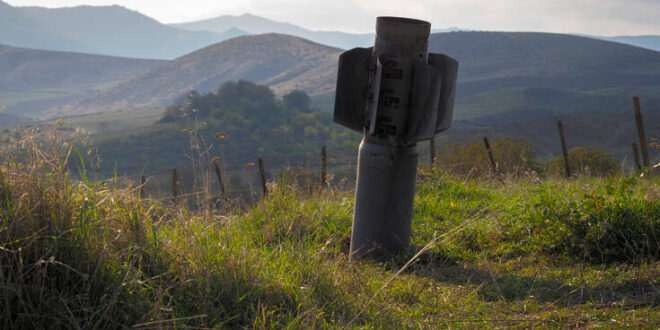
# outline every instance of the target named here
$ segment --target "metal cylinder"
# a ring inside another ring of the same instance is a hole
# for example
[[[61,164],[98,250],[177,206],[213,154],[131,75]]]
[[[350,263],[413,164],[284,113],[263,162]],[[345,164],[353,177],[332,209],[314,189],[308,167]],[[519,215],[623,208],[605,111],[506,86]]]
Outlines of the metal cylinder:
[[[374,134],[366,133],[359,150],[355,211],[349,258],[375,257],[388,256],[405,249],[409,246],[410,238],[418,154],[414,143],[402,144],[398,137],[406,133],[400,129],[405,127],[408,116],[413,75],[414,62],[419,60],[427,61],[428,53],[428,41],[431,25],[423,21],[392,17],[380,17],[377,21],[375,45],[373,51],[373,57],[382,67],[382,76],[378,93],[371,102],[377,102],[376,130]]]
[[[427,57],[428,49],[428,41],[431,29],[431,24],[425,21],[407,18],[395,17],[377,17],[376,31],[374,51],[374,55],[378,56],[383,55],[405,59],[406,58],[411,59],[415,58],[424,59]]]
[[[403,128],[407,125],[412,83],[414,76],[414,62],[420,60],[426,62],[428,58],[428,40],[431,28],[431,23],[412,19],[392,17],[378,17],[377,22],[375,44],[373,48],[373,55],[382,66],[382,77],[378,99],[377,125],[379,133],[385,133],[387,137],[379,136],[380,140],[384,139],[391,143],[400,144],[400,137],[406,133]]]
[[[408,247],[410,240],[411,225],[415,187],[416,170],[418,162],[418,156],[415,145],[399,147],[381,144],[367,143],[364,139],[359,147],[358,169],[355,212],[351,242],[351,258],[361,258],[367,256],[378,257],[390,255]]]

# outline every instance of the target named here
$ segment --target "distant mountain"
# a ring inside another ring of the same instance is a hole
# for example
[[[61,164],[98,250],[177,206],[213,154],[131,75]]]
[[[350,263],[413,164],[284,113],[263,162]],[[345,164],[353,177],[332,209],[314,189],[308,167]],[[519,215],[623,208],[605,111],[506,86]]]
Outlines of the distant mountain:
[[[633,88],[660,84],[660,53],[616,43],[568,35],[543,33],[465,32],[433,34],[430,40],[430,52],[444,52],[458,59],[461,65],[460,78],[462,95],[472,95],[479,92],[489,92],[505,88],[551,88],[567,90],[589,91],[616,88]]]
[[[430,38],[430,51],[447,53],[460,60],[460,70],[454,127],[443,136],[444,141],[459,143],[476,140],[483,136],[507,136],[530,141],[542,157],[558,153],[556,120],[563,119],[570,147],[581,145],[604,148],[622,157],[630,154],[630,144],[636,140],[631,110],[631,95],[641,95],[649,139],[660,137],[660,113],[654,110],[660,108],[660,98],[655,96],[660,87],[660,53],[632,46],[576,36],[539,33],[465,32],[435,33]],[[224,81],[244,79],[268,85],[280,94],[293,89],[303,89],[316,96],[333,97],[337,61],[340,50],[295,37],[275,34],[238,37],[206,48],[161,65],[132,79],[51,112],[51,115],[84,113],[141,107],[161,109],[193,89],[203,92],[218,88]],[[123,161],[130,158],[133,165],[139,167],[156,159],[165,159],[166,166],[185,160],[184,153],[166,140],[173,128],[153,124],[160,112],[143,110],[151,113],[151,121],[142,120],[145,124],[103,136],[103,145],[113,152],[105,158]],[[133,116],[134,111],[124,111],[109,117]],[[285,141],[267,141],[274,146],[286,145]],[[228,153],[229,159],[240,159],[238,153]],[[316,118],[329,118],[330,114],[315,114]],[[328,123],[329,129],[346,131]],[[294,157],[290,154],[281,153],[280,158]],[[180,147],[186,140],[177,137]]]
[[[660,36],[654,35],[646,35],[642,36],[624,36],[610,37],[604,38],[607,40],[636,46],[653,50],[660,51]]]
[[[544,109],[551,108],[561,112],[567,109],[561,100],[575,100],[572,110],[579,111],[581,106],[604,111],[614,110],[618,105],[611,100],[619,98],[626,100],[635,93],[647,95],[660,86],[660,53],[616,43],[567,35],[537,33],[471,32],[434,33],[430,39],[430,51],[448,53],[460,61],[458,104],[462,107],[457,113],[458,118],[470,118],[518,109],[541,109],[530,105],[549,104]],[[337,61],[340,50],[290,36],[272,34],[236,38],[204,49],[178,59],[138,78],[95,96],[76,106],[76,111],[97,111],[115,107],[155,105],[165,105],[191,89],[206,91],[216,88],[226,80],[245,79],[268,85],[281,92],[299,88],[313,95],[333,95]]]
[[[84,6],[61,8],[21,7],[13,7],[0,0],[0,44],[22,47],[63,51],[69,51],[139,58],[171,59],[237,35],[236,30],[216,32],[202,31],[187,31],[170,27],[137,12],[118,6]]]
[[[234,80],[247,80],[270,86],[279,94],[296,89],[302,89],[313,95],[329,94],[334,92],[337,60],[340,50],[295,37],[276,34],[239,37],[205,48],[167,63],[128,82],[89,98],[68,109],[59,109],[59,111],[89,112],[127,107],[154,106],[165,106],[187,92],[193,90],[204,92],[217,89],[223,82]]]
[[[289,23],[281,22],[250,14],[245,14],[238,16],[226,15],[204,20],[174,24],[170,26],[192,31],[211,31],[223,33],[231,29],[238,29],[248,34],[265,34],[270,33],[285,34],[295,36],[313,41],[318,43],[335,47],[342,49],[349,49],[357,47],[366,47],[372,44],[375,37],[374,33],[351,33],[336,31],[312,30],[308,29]],[[432,33],[439,33],[460,31],[461,29],[453,27],[444,29],[434,29]]]
[[[75,41],[65,36],[55,33],[47,28],[42,22],[38,22],[30,18],[22,10],[13,7],[5,3],[0,0],[0,44],[50,49],[70,49],[79,46]]]
[[[283,22],[279,22],[265,18],[249,14],[243,14],[245,15],[235,16],[228,15],[204,20],[185,23],[173,24],[170,26],[191,31],[209,31],[222,33],[231,29],[238,29],[249,34],[259,34],[274,33],[291,35],[307,39],[322,44],[340,48],[347,49],[355,47],[366,46],[373,43],[374,36],[372,33],[360,34],[355,34],[336,31],[318,31],[306,29],[299,26]]]
[[[151,70],[166,62],[155,60],[144,60],[74,53],[37,50],[12,47],[0,45],[0,107],[11,113],[36,116],[38,112],[60,104],[64,104],[108,88]]]

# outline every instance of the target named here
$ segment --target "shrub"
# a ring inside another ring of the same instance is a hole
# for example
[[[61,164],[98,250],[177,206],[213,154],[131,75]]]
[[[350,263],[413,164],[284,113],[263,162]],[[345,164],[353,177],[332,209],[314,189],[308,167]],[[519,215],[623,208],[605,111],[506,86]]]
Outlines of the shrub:
[[[521,204],[508,221],[515,224],[502,230],[510,233],[509,240],[530,245],[530,251],[546,252],[568,256],[575,259],[598,263],[621,262],[634,262],[657,259],[660,255],[660,201],[648,199],[634,188],[640,184],[633,178],[613,178],[603,184],[595,187],[589,187],[579,183],[572,184],[568,190],[566,185],[546,184],[540,187],[531,200],[531,204]]]
[[[572,174],[578,175],[599,176],[601,177],[613,175],[619,172],[619,166],[616,160],[609,154],[601,150],[582,147],[577,147],[570,150],[568,154],[569,163]],[[546,174],[553,176],[560,176],[565,174],[563,156],[559,156],[549,161],[546,166]]]
[[[451,173],[462,175],[470,174],[480,176],[493,174],[491,169],[489,157],[482,141],[468,144],[458,144],[450,145],[446,151],[441,153],[439,157],[439,165],[447,170]],[[528,142],[515,140],[506,138],[499,138],[491,141],[491,145],[499,174],[521,175],[534,170],[538,167],[536,163],[533,148]]]
[[[600,191],[585,195],[584,198],[575,203],[571,203],[558,211],[565,216],[558,218],[571,232],[563,241],[561,247],[568,253],[575,254],[593,262],[610,262],[614,261],[625,262],[653,259],[660,257],[660,203],[632,197],[634,183],[632,179],[615,179]]]

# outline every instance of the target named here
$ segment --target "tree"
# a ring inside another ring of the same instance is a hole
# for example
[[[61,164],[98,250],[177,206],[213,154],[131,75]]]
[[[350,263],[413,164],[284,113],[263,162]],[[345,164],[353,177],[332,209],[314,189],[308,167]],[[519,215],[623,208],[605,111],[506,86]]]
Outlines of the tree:
[[[306,92],[299,90],[295,90],[283,96],[283,101],[286,108],[295,110],[303,112],[309,112],[311,109],[311,99]]]

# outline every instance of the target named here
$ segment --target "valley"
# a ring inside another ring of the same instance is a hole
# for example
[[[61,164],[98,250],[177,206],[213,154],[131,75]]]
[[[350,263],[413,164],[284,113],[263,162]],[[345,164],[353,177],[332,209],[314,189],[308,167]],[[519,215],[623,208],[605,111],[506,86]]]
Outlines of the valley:
[[[167,159],[167,161],[149,161],[148,169],[155,171],[186,162],[185,143],[175,148],[154,136],[170,136],[174,142],[173,127],[158,123],[165,108],[180,101],[191,91],[203,93],[217,90],[224,83],[243,79],[267,86],[279,97],[294,90],[304,90],[311,98],[322,124],[336,135],[343,130],[330,123],[337,60],[340,50],[296,37],[278,34],[265,34],[238,37],[200,50],[171,61],[130,59],[81,54],[32,50],[9,47],[0,48],[0,69],[5,73],[0,80],[4,112],[13,116],[43,120],[62,118],[71,127],[82,124],[101,144],[101,150],[108,150],[103,159],[112,159],[106,173],[130,174],[145,167],[144,159]],[[571,145],[602,148],[622,159],[629,159],[630,143],[635,139],[630,110],[632,96],[642,95],[650,138],[657,139],[660,134],[657,108],[660,103],[654,92],[660,85],[660,53],[605,41],[565,35],[534,33],[451,32],[434,34],[430,41],[432,51],[446,51],[461,61],[456,109],[456,126],[443,138],[446,143],[465,143],[478,140],[483,136],[512,137],[531,142],[542,159],[559,153],[554,125],[560,119],[566,122],[571,133]],[[239,163],[248,161],[257,154],[267,154],[277,167],[299,160],[302,154],[276,140],[270,148],[254,145],[246,148],[235,140],[239,148],[227,150],[225,156]],[[352,148],[346,148],[347,143],[321,139],[309,143],[309,152],[315,153],[323,144],[343,156],[352,154]],[[142,142],[141,161],[130,157]],[[265,149],[279,150],[271,154]]]

